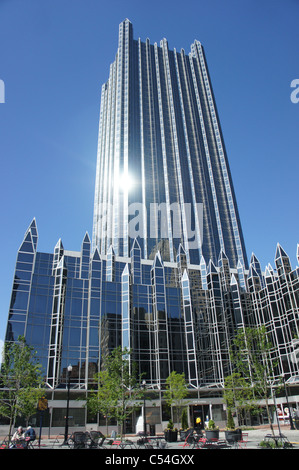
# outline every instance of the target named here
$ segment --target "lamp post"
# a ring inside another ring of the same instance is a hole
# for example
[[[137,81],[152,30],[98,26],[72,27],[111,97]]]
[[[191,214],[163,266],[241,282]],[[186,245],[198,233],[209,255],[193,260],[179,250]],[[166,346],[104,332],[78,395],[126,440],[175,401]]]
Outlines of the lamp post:
[[[146,437],[146,403],[145,396],[146,382],[144,379],[142,383],[144,391],[143,398],[143,427],[144,437]]]
[[[70,375],[72,370],[72,366],[70,364],[67,368],[67,398],[66,417],[65,426],[64,441],[62,445],[67,445],[68,437],[68,430],[69,408],[70,390]]]
[[[290,430],[294,430],[295,429],[293,421],[291,414],[291,412],[289,404],[287,390],[285,378],[285,374],[283,372],[282,377],[284,384],[285,393],[287,405],[289,412],[290,428]]]

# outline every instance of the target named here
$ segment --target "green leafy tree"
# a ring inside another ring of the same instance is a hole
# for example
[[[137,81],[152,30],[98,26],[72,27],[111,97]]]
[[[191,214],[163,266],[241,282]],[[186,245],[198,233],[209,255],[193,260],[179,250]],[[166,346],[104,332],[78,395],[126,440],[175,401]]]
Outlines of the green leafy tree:
[[[141,381],[137,374],[135,364],[130,361],[131,352],[126,348],[117,347],[110,355],[105,358],[101,371],[96,376],[98,387],[96,392],[92,393],[88,399],[87,405],[89,410],[94,413],[99,412],[106,416],[107,424],[109,416],[117,419],[121,426],[121,436],[123,435],[124,429],[124,424],[126,420],[139,405],[138,400],[143,396],[144,392],[140,385]]]
[[[41,383],[41,387],[30,387],[22,388],[19,393],[19,402],[21,405],[21,412],[18,414],[25,418],[26,427],[28,426],[30,417],[36,412],[38,400],[45,394],[45,390],[41,388],[42,384]]]
[[[188,395],[188,390],[186,382],[184,373],[180,374],[175,371],[173,371],[166,380],[166,390],[163,394],[167,404],[171,407],[172,414],[173,416],[173,407],[177,408],[176,409],[176,422],[179,428],[179,414],[181,411],[184,403],[183,401]]]
[[[234,420],[232,414],[232,408],[228,408],[227,411],[227,429],[229,430],[233,430],[235,429],[235,425]]]
[[[266,328],[263,326],[258,328],[252,328],[248,327],[239,331],[233,341],[233,347],[231,353],[231,358],[235,367],[243,378],[252,385],[252,392],[257,399],[261,399],[265,401],[266,409],[270,425],[271,431],[274,434],[270,411],[269,400],[269,390],[271,387],[271,382],[270,378],[277,364],[272,358],[271,354],[273,346],[269,340]]]
[[[240,424],[241,418],[247,411],[253,412],[257,409],[256,400],[253,388],[250,381],[239,373],[234,373],[225,378],[224,387],[223,398],[226,405],[227,413],[227,417],[231,416],[233,410],[237,413],[239,425]],[[230,424],[227,424],[227,428],[231,428],[231,421]]]
[[[9,343],[5,343],[3,355],[3,362],[1,366],[0,381],[1,385],[0,398],[0,414],[9,419],[9,437],[10,437],[17,416],[24,416],[27,421],[31,415],[35,412],[38,399],[44,395],[43,383],[43,379],[41,371],[41,366],[36,359],[36,353],[33,348],[27,345],[24,337],[19,336],[17,342]]]
[[[114,411],[118,405],[118,399],[114,392],[114,382],[113,377],[110,377],[108,370],[103,370],[95,375],[95,379],[97,383],[97,390],[89,394],[87,401],[87,405],[88,411],[92,414],[96,414],[101,413],[105,417],[106,421],[106,433],[108,436],[108,425],[109,417],[112,417],[114,415]]]
[[[183,430],[187,429],[188,427],[188,419],[187,408],[184,408],[182,412],[181,419],[181,426]]]

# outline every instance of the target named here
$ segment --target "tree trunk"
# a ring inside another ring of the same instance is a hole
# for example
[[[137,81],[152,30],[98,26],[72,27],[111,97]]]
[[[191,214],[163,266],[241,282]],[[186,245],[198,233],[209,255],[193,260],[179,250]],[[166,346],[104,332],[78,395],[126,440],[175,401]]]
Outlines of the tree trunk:
[[[106,415],[106,434],[108,437],[108,418]]]
[[[268,419],[270,426],[271,431],[273,436],[275,435],[271,417],[270,412],[269,404],[268,402],[268,398],[266,398],[266,407]]]
[[[8,437],[9,441],[10,441],[12,433],[13,421],[11,417],[10,419],[9,430]]]

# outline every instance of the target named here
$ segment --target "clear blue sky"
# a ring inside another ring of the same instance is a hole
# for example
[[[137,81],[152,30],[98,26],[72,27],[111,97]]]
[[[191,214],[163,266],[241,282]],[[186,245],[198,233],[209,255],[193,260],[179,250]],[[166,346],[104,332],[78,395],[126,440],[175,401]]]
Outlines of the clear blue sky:
[[[0,0],[0,78],[5,84],[5,103],[0,103],[1,207],[0,321],[0,339],[4,339],[17,250],[32,219],[36,217],[39,234],[39,251],[51,252],[60,236],[66,249],[79,251],[86,230],[91,236],[99,109],[101,85],[108,79],[110,63],[114,61],[117,48],[119,23],[128,17],[133,24],[134,37],[158,42],[166,36],[170,48],[185,49],[187,54],[194,39],[200,40],[205,48],[235,188],[248,256],[254,251],[264,267],[270,262],[273,266],[276,243],[280,242],[289,255],[295,269],[298,238],[298,193],[299,105],[291,102],[291,81],[299,78],[299,0],[164,0],[145,2],[134,0]]]

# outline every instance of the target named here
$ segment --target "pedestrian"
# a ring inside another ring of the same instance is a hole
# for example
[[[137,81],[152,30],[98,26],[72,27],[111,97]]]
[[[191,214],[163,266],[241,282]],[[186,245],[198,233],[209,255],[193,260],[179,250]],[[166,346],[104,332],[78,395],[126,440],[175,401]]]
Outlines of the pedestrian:
[[[198,430],[202,429],[201,419],[202,418],[198,417],[196,419],[196,427]]]

